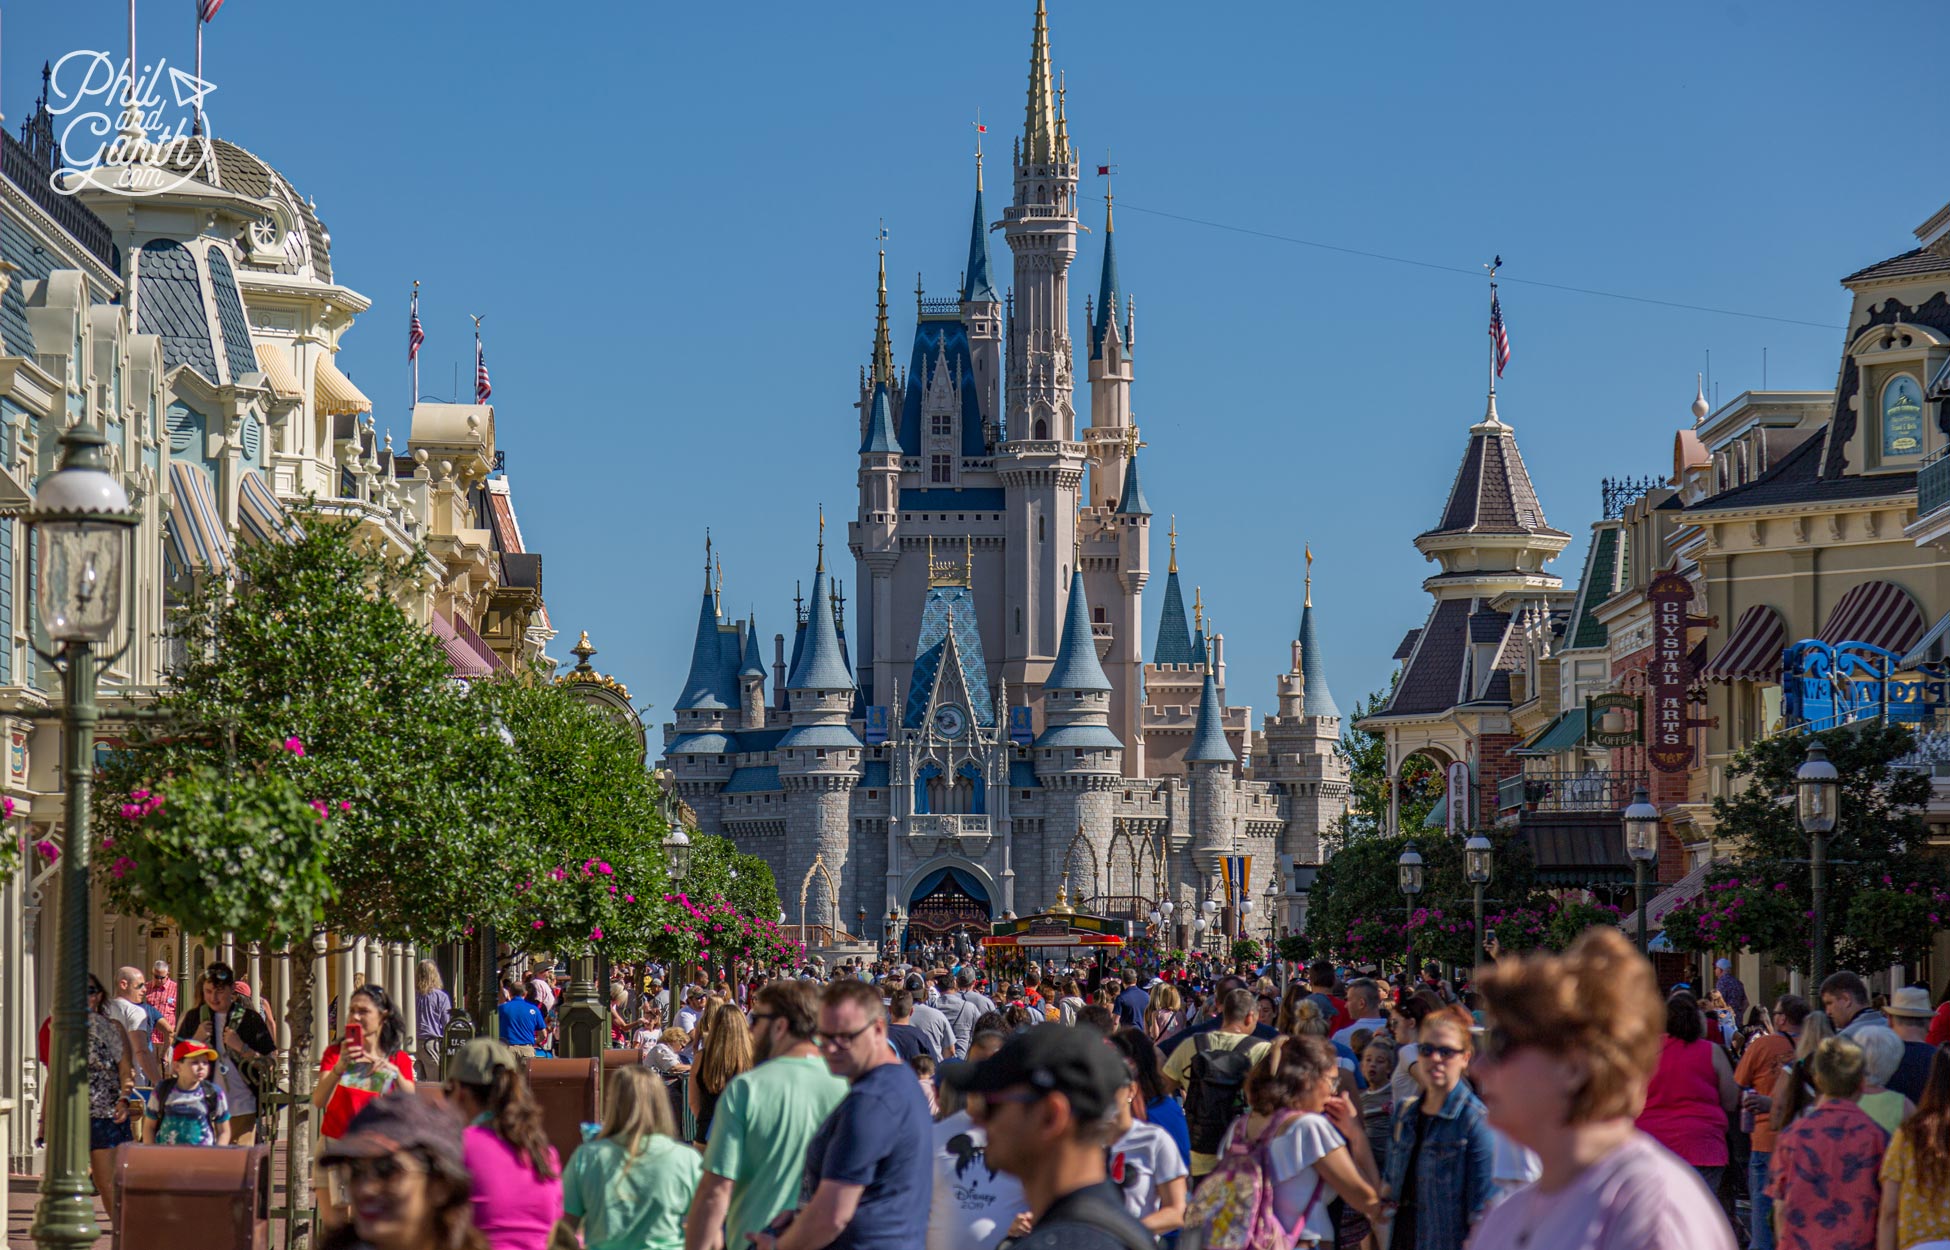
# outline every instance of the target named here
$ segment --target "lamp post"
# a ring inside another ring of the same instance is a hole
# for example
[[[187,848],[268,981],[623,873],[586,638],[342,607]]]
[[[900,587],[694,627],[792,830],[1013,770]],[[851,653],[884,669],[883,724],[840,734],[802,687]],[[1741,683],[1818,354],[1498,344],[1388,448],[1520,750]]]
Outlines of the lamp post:
[[[1827,840],[1838,822],[1839,774],[1828,758],[1825,746],[1819,739],[1811,739],[1804,762],[1796,776],[1798,818],[1803,831],[1809,835],[1813,918],[1812,933],[1811,986],[1814,996],[1818,996],[1825,973],[1825,935],[1827,880]]]
[[[1175,904],[1169,897],[1161,902],[1159,909],[1163,917],[1165,937],[1165,943],[1168,948],[1175,947],[1175,933],[1172,918],[1176,908]]]
[[[1636,940],[1641,953],[1648,953],[1647,920],[1647,878],[1649,868],[1656,858],[1656,841],[1659,823],[1659,812],[1649,801],[1647,790],[1641,785],[1635,791],[1632,802],[1624,811],[1622,815],[1627,852],[1633,862],[1637,925]]]
[[[682,825],[681,816],[673,801],[669,807],[667,826],[668,831],[662,845],[666,855],[666,870],[672,883],[679,891],[690,870],[692,849],[690,840]],[[681,1004],[681,995],[687,979],[681,958],[678,962],[678,976],[673,978],[671,1002],[674,1016],[675,1008]]]
[[[1415,975],[1412,938],[1408,928],[1413,916],[1415,899],[1423,890],[1423,858],[1411,841],[1398,858],[1398,886],[1405,899],[1405,963],[1408,976],[1412,982]]]
[[[1219,915],[1220,905],[1215,899],[1209,897],[1200,905],[1206,921],[1205,932],[1209,934],[1216,934],[1221,924]]]
[[[1488,838],[1479,833],[1468,838],[1464,847],[1466,878],[1472,888],[1475,951],[1471,962],[1479,961],[1486,952],[1484,922],[1484,891],[1492,876],[1493,847]]]
[[[39,1247],[90,1247],[99,1237],[89,1172],[88,955],[90,948],[90,785],[94,763],[93,739],[100,714],[96,699],[98,660],[95,648],[109,639],[120,619],[129,533],[138,522],[123,488],[107,468],[105,437],[83,422],[61,436],[61,466],[41,481],[27,522],[38,548],[35,564],[40,619],[50,640],[60,647],[57,663],[63,678],[63,767],[66,787],[57,957],[50,1053],[50,1106],[47,1122],[48,1152],[31,1234]]]

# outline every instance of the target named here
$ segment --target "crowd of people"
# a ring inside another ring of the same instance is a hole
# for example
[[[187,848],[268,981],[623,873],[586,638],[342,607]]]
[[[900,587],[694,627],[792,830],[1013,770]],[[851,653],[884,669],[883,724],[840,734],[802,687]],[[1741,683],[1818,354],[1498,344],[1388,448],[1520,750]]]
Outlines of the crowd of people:
[[[1079,965],[869,962],[673,987],[660,968],[620,970],[607,995],[611,1042],[640,1059],[606,1069],[606,1106],[577,1143],[551,1141],[525,1069],[554,1048],[564,985],[547,967],[507,980],[496,1010],[497,1033],[446,1054],[444,1083],[419,1082],[400,1010],[384,987],[363,982],[350,992],[312,1093],[322,1140],[317,1181],[324,1244],[337,1250],[906,1250],[1287,1250],[1298,1245],[1339,1250],[1734,1250],[1950,1250],[1950,1057],[1939,1034],[1950,1022],[1919,985],[1880,999],[1852,972],[1828,976],[1815,1003],[1790,994],[1756,1007],[1725,965],[1704,997],[1684,983],[1662,993],[1648,964],[1616,930],[1591,930],[1566,952],[1494,959],[1468,980],[1379,976],[1331,964],[1205,974],[1095,961]],[[90,1093],[98,1187],[121,1140],[217,1146],[250,1142],[275,1038],[269,1016],[225,964],[211,964],[181,1015],[167,967],[117,970],[114,992],[91,980]],[[414,986],[421,1042],[442,1036],[453,1005],[430,961]]]

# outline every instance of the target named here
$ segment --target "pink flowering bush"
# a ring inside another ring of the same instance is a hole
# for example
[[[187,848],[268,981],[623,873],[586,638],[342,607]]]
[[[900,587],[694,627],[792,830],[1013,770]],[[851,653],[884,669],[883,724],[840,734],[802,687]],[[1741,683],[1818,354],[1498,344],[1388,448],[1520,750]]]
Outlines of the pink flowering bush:
[[[1787,966],[1807,966],[1812,919],[1802,898],[1783,877],[1783,870],[1744,869],[1736,863],[1719,873],[1712,873],[1698,896],[1667,913],[1664,920],[1666,938],[1675,950],[1690,953],[1723,953],[1747,950],[1764,953]]]

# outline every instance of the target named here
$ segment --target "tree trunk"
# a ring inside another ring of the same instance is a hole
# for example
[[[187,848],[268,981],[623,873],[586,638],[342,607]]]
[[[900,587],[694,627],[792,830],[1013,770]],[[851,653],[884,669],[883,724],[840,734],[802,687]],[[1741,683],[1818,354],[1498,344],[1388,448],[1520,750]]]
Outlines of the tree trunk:
[[[312,1053],[314,1015],[316,1010],[317,972],[324,948],[324,933],[316,932],[308,938],[291,943],[291,993],[287,1010],[289,1086],[292,1100],[285,1128],[287,1171],[286,1180],[287,1250],[306,1250],[316,1243],[316,1197],[313,1192],[313,1109],[310,1102],[316,1071],[316,1060]]]

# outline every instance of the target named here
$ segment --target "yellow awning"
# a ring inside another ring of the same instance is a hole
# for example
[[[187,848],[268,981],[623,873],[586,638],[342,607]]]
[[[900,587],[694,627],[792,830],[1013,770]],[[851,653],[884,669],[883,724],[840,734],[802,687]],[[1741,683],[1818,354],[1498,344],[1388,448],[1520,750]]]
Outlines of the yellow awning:
[[[317,362],[314,378],[315,409],[319,415],[336,415],[369,412],[373,410],[372,402],[338,369],[330,356],[321,355]]]
[[[288,360],[285,350],[274,345],[259,343],[255,347],[256,356],[273,392],[282,398],[297,399],[302,397],[302,388]]]

